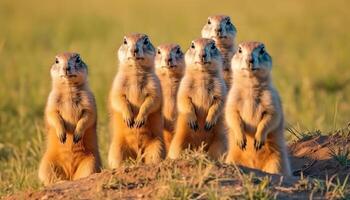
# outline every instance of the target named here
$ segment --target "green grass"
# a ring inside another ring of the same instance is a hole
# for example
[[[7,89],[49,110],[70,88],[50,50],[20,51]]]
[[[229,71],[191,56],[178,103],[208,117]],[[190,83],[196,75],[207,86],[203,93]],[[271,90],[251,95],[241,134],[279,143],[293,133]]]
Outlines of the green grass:
[[[55,54],[64,51],[78,51],[89,66],[89,80],[97,100],[99,118],[98,131],[102,157],[105,161],[109,138],[106,102],[112,80],[117,70],[116,51],[122,40],[123,35],[132,32],[143,32],[148,34],[155,45],[167,42],[177,42],[186,50],[192,39],[198,37],[208,15],[219,13],[230,15],[238,30],[237,41],[258,40],[265,43],[274,60],[274,81],[283,99],[286,119],[291,126],[306,130],[318,129],[328,131],[344,125],[350,118],[350,61],[349,57],[350,47],[350,13],[348,9],[350,4],[347,0],[301,1],[280,1],[276,0],[256,1],[229,1],[222,3],[207,0],[153,1],[115,1],[79,0],[75,1],[1,0],[0,5],[0,169],[0,195],[28,188],[36,188],[40,186],[36,176],[38,163],[44,148],[44,139],[43,112],[50,85],[49,69],[54,60]]]

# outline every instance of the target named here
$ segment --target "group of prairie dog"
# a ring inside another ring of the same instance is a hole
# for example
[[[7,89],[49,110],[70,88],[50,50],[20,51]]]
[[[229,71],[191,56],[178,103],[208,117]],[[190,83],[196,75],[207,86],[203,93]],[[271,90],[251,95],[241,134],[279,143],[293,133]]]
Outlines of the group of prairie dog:
[[[290,169],[283,131],[284,127],[283,113],[280,98],[271,81],[272,60],[263,43],[255,42],[245,42],[236,46],[235,39],[237,30],[227,15],[217,15],[209,17],[201,32],[202,38],[193,40],[185,55],[178,44],[164,44],[155,48],[146,34],[132,34],[125,36],[118,51],[119,67],[110,91],[109,100],[111,133],[111,142],[108,155],[109,168],[118,168],[126,160],[139,158],[146,163],[159,162],[166,157],[173,159],[179,158],[182,151],[187,148],[195,149],[200,147],[204,149],[212,159],[225,158],[226,162],[257,169],[270,173],[290,175]],[[48,130],[47,141],[47,149],[39,166],[39,178],[46,185],[59,180],[75,180],[100,171],[101,163],[97,145],[96,124],[97,119],[95,99],[87,83],[87,67],[78,53],[65,53],[57,55],[51,70],[53,85],[46,107],[45,117]]]

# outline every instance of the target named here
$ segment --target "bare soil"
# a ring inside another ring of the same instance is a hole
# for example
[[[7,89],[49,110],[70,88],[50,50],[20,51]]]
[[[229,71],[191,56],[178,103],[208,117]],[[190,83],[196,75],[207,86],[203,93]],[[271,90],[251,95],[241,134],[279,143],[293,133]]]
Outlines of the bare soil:
[[[149,165],[139,164],[123,167],[117,170],[105,170],[98,174],[94,174],[86,178],[75,181],[64,181],[42,189],[38,191],[26,191],[4,198],[8,199],[151,199],[168,198],[177,199],[186,198],[199,199],[209,199],[212,190],[215,197],[225,197],[234,199],[249,198],[251,189],[254,193],[253,198],[262,198],[266,193],[268,198],[287,199],[327,199],[340,198],[325,187],[317,186],[315,179],[325,182],[335,182],[338,178],[341,184],[350,173],[350,168],[348,164],[343,165],[331,155],[349,149],[350,136],[343,137],[338,134],[331,136],[317,136],[295,142],[290,145],[291,162],[293,171],[293,177],[283,177],[276,175],[271,175],[254,170],[206,160],[205,158],[185,158],[177,160],[166,160],[158,164]],[[268,185],[264,185],[264,180],[268,180]]]

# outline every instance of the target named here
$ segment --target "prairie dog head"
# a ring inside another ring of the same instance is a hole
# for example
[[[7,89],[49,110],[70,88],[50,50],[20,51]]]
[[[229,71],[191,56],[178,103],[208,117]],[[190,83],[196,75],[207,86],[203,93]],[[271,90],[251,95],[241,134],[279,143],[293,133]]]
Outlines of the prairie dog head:
[[[201,33],[203,38],[209,38],[215,40],[216,43],[222,45],[228,46],[232,46],[234,42],[236,35],[237,31],[236,27],[232,24],[230,17],[225,15],[214,15],[208,17],[207,22],[202,29]]]
[[[86,82],[87,76],[87,66],[82,60],[79,54],[77,53],[76,53],[67,52],[56,55],[55,62],[52,66],[50,71],[52,79],[56,82],[71,84],[78,85],[83,84]]]
[[[129,66],[140,66],[144,68],[153,68],[154,64],[155,53],[155,49],[150,40],[148,36],[144,34],[139,34],[138,33],[134,34],[126,35],[123,39],[123,43],[120,47],[118,51],[118,55],[119,61],[121,64],[125,64]]]
[[[155,66],[158,73],[173,73],[181,75],[183,73],[185,66],[184,55],[182,51],[180,46],[177,44],[165,44],[157,47],[157,52],[155,60]]]
[[[266,50],[264,44],[259,42],[246,42],[239,44],[238,49],[236,53],[232,59],[232,69],[234,72],[234,74],[247,76],[250,77],[255,77],[264,78],[268,77],[272,68],[272,59]]]
[[[189,67],[189,69],[192,69],[204,71],[217,71],[221,69],[222,67],[222,60],[221,55],[215,44],[215,41],[211,39],[203,38],[198,38],[200,39],[193,40],[190,47],[187,51],[185,55],[185,59],[186,67]]]

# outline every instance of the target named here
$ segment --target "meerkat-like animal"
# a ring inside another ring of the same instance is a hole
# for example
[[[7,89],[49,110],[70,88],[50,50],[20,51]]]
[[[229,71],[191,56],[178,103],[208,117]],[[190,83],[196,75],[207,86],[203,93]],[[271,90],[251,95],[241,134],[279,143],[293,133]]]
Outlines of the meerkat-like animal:
[[[284,117],[280,98],[278,92],[274,87],[271,79],[272,59],[266,50],[264,44],[257,42],[246,42],[240,44],[237,52],[232,59],[233,76],[233,84],[229,92],[225,109],[226,123],[229,128],[229,148],[226,162],[240,165],[261,170],[270,173],[277,173],[286,175],[290,175],[290,167],[284,137]]]
[[[202,29],[201,34],[203,38],[209,38],[214,40],[222,56],[223,62],[223,77],[228,89],[231,87],[232,81],[232,77],[231,60],[236,51],[235,44],[235,38],[237,33],[237,29],[232,23],[230,17],[225,15],[216,15],[212,16],[209,16],[207,22]]]
[[[156,51],[146,34],[132,34],[124,37],[123,43],[120,47],[118,52],[119,64],[119,69],[114,81],[110,94],[110,98],[112,138],[108,158],[110,168],[116,168],[120,166],[122,161],[129,158],[135,159],[141,153],[143,160],[147,163],[159,162],[165,155],[164,143],[162,133],[163,126],[162,115],[162,96],[160,82],[155,73],[154,64]]]
[[[174,159],[179,157],[181,150],[190,146],[191,149],[197,148],[204,144],[204,150],[207,151],[210,157],[216,159],[220,157],[226,150],[226,139],[223,120],[223,109],[227,91],[222,75],[222,61],[220,53],[215,44],[215,41],[211,39],[200,38],[193,41],[190,48],[185,55],[186,70],[180,85],[177,97],[178,116],[176,124],[176,130],[168,153],[168,157]]]
[[[39,179],[46,185],[47,185],[59,180],[75,180],[100,171],[101,166],[97,140],[96,128],[97,114],[94,96],[89,87],[87,79],[87,66],[82,60],[79,54],[75,53],[63,53],[56,56],[56,60],[51,69],[51,75],[53,83],[46,107],[45,114],[45,119],[48,131],[47,138],[47,149],[41,161],[39,169]]]
[[[174,135],[175,123],[177,116],[177,106],[176,102],[179,85],[184,73],[185,67],[184,56],[182,51],[179,45],[175,44],[164,44],[157,47],[157,53],[155,61],[156,73],[160,80],[162,90],[163,98],[163,106],[162,110],[163,114],[163,120],[164,124],[163,135],[166,148],[168,151],[173,135]]]

